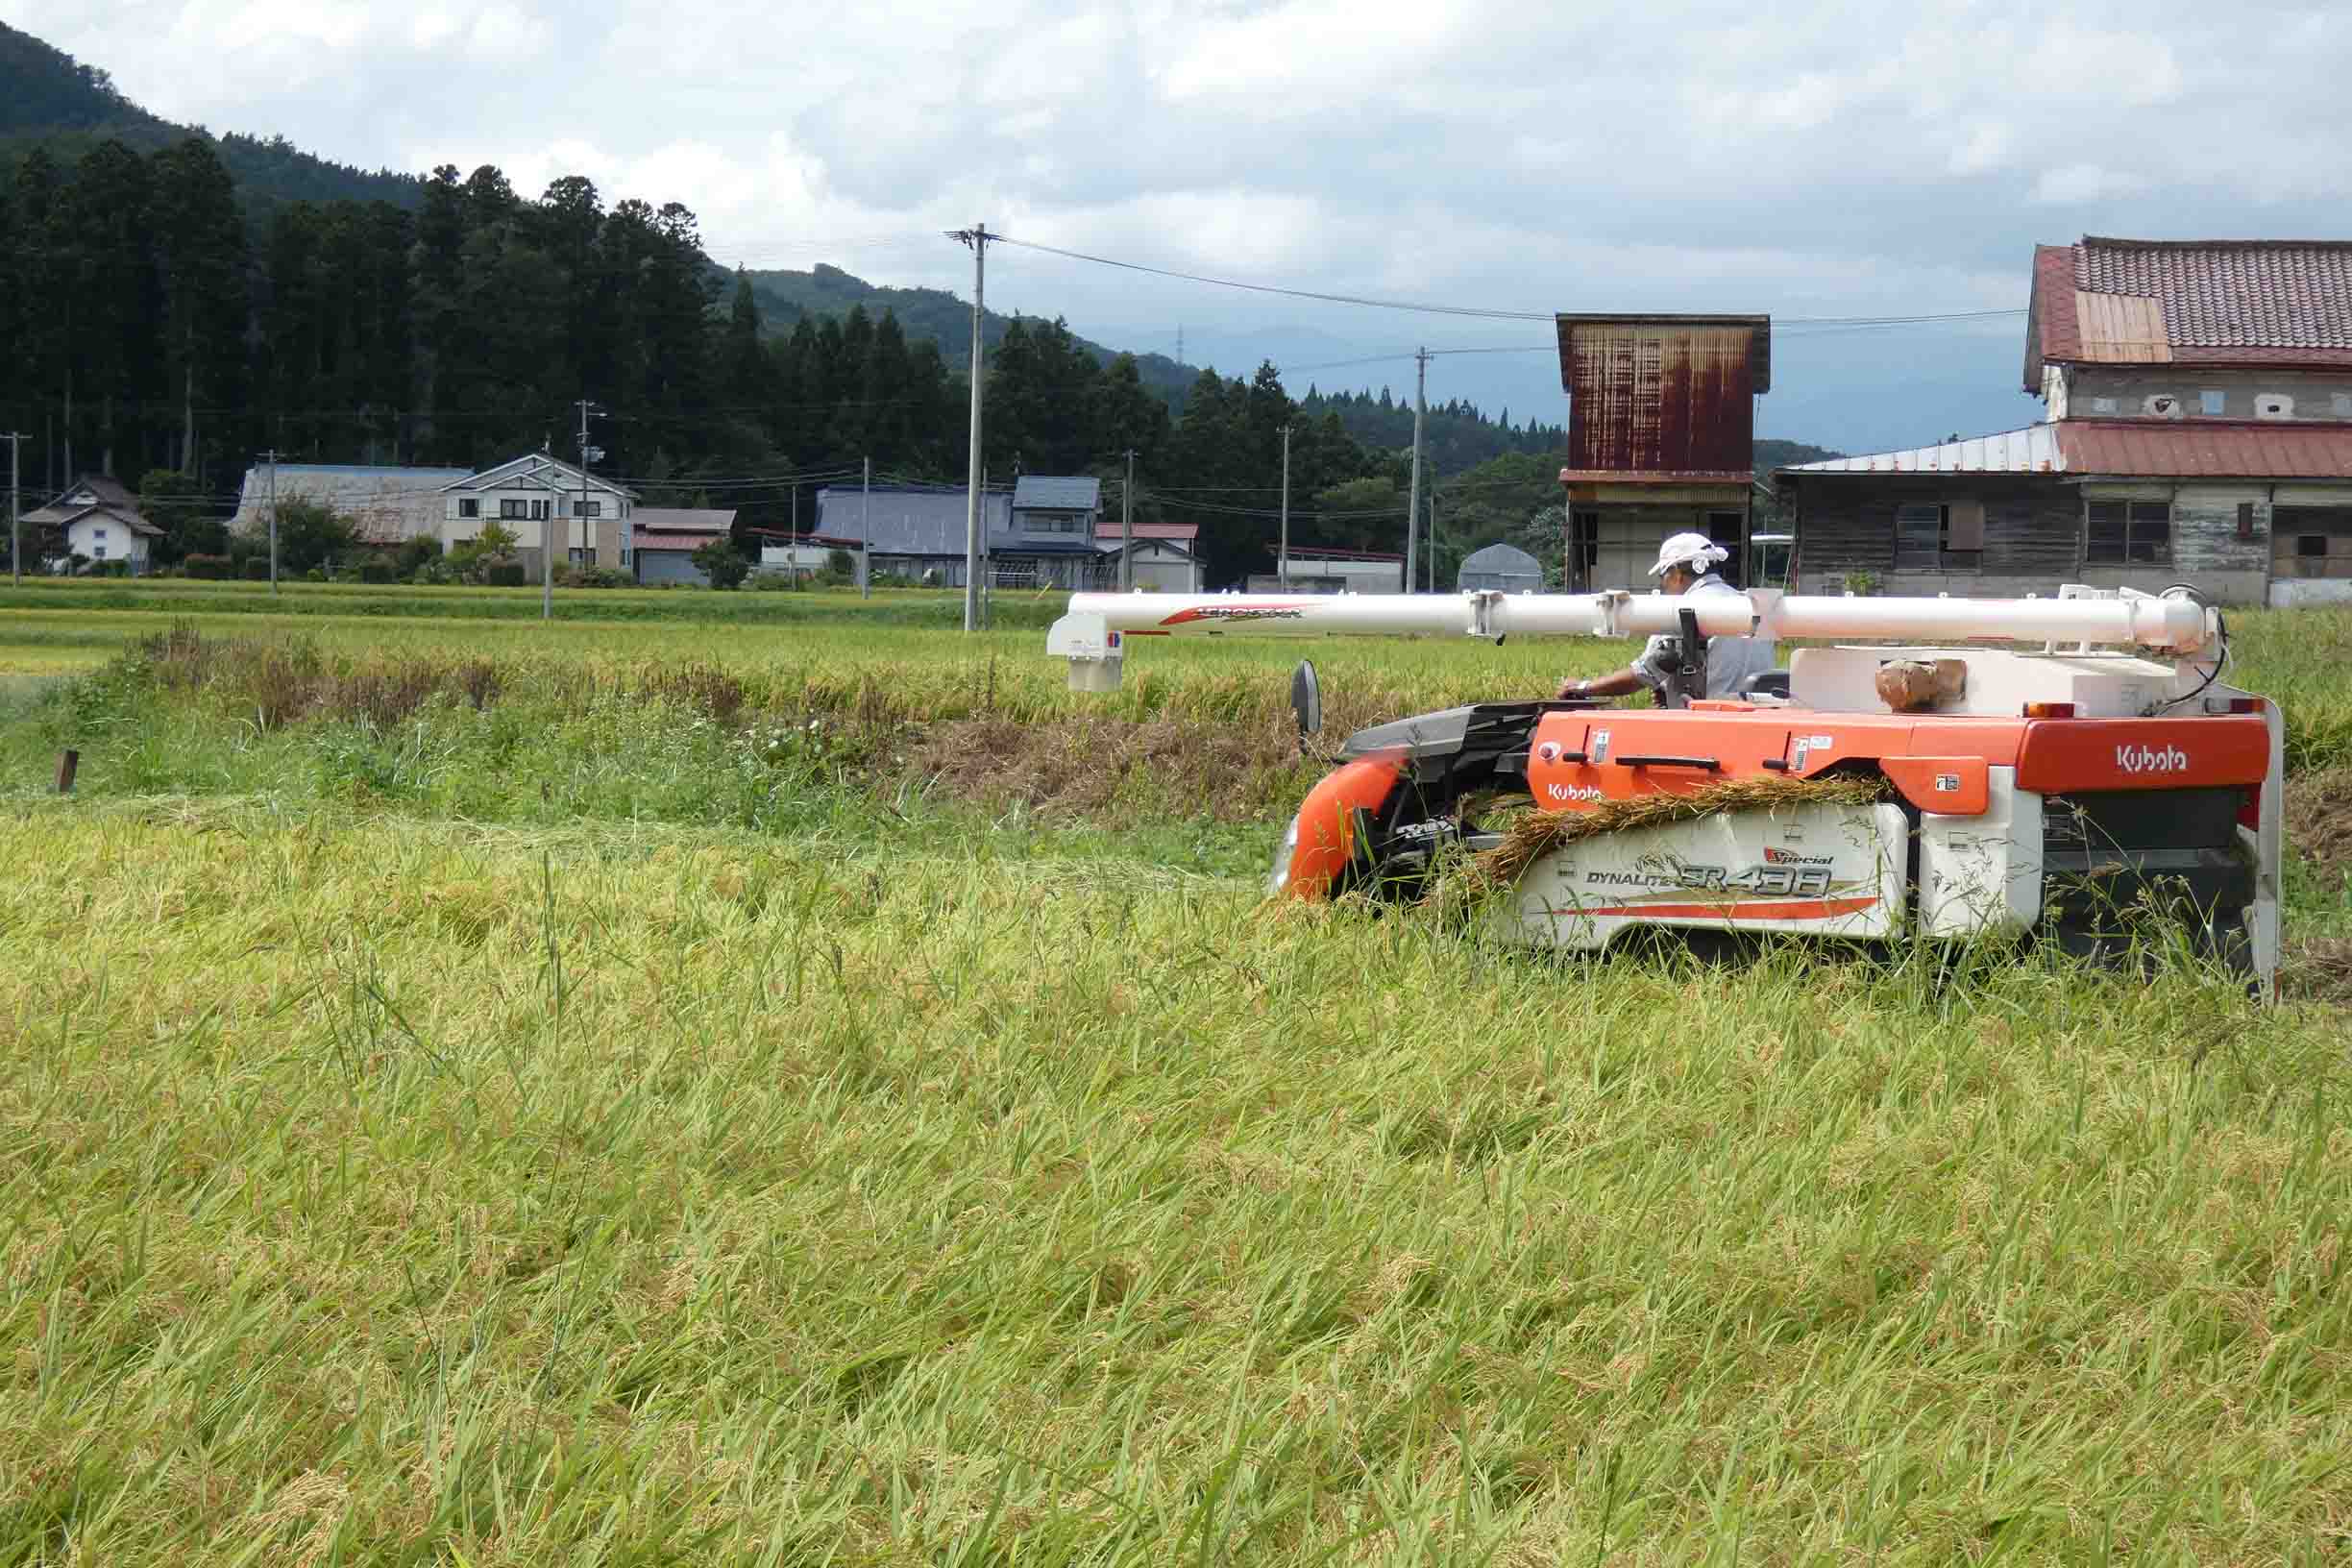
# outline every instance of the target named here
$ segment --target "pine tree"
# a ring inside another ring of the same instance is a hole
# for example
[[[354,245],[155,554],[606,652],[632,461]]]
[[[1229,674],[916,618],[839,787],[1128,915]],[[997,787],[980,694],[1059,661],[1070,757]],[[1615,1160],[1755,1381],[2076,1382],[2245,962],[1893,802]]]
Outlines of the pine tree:
[[[180,404],[181,419],[172,470],[199,477],[206,467],[199,454],[198,404],[226,407],[241,401],[249,292],[247,244],[232,179],[208,140],[192,136],[155,154],[150,161],[154,192],[154,226],[163,297],[162,355],[166,394]]]

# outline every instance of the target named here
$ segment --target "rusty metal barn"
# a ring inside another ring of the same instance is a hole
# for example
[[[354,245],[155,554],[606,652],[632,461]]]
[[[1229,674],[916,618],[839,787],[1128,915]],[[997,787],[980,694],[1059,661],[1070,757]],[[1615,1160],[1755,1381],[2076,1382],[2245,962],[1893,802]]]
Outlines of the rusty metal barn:
[[[1770,390],[1771,320],[1768,315],[1564,314],[1556,317],[1563,385],[1570,398],[1570,465],[1559,474],[1566,490],[1568,569],[1572,588],[1643,587],[1661,542],[1675,532],[1703,532],[1731,551],[1727,576],[1746,561],[1751,512],[1754,399]]]

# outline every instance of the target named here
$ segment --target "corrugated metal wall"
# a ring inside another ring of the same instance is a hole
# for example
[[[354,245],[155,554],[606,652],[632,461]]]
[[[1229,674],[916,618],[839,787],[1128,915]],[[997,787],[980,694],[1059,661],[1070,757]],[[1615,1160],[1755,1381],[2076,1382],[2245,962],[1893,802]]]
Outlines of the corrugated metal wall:
[[[1667,327],[1629,324],[1576,328],[1572,339],[1570,434],[1571,468],[1588,472],[1649,473],[1745,473],[1752,463],[1753,390],[1750,357],[1754,329],[1743,326]]]

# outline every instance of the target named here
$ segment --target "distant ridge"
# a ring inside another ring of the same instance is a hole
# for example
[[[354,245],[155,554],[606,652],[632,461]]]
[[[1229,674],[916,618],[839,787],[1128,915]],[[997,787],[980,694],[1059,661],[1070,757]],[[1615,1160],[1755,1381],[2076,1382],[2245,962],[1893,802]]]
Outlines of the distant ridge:
[[[160,119],[121,95],[105,70],[78,62],[73,57],[26,33],[0,22],[0,172],[12,171],[35,147],[42,148],[61,164],[70,165],[104,141],[113,138],[145,155],[196,135],[211,142],[233,180],[250,223],[258,228],[277,207],[293,202],[382,201],[406,209],[421,206],[421,182],[414,177],[386,170],[367,171],[315,158],[280,136],[219,134]]]

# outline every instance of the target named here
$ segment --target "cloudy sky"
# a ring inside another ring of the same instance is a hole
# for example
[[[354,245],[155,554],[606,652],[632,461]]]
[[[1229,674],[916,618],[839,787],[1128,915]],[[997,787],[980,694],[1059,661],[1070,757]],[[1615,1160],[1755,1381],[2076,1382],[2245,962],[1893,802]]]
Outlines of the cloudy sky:
[[[2342,237],[2352,175],[2352,10],[2253,4],[1685,4],[1547,8],[1521,0],[1140,0],[1125,5],[683,0],[0,0],[7,20],[111,73],[126,94],[167,118],[287,138],[338,161],[407,170],[497,163],[527,193],[562,173],[587,173],[607,196],[684,201],[720,260],[770,268],[830,262],[875,282],[970,289],[970,257],[940,232],[980,221],[1015,237],[1176,270],[1332,292],[1507,310],[1699,308],[1773,312],[1779,332],[1761,430],[1857,450],[2014,427],[2039,410],[2017,390],[2022,318],[1865,331],[1805,320],[2021,307],[2030,245],[2094,234]],[[1332,367],[1364,354],[1543,343],[1542,326],[1311,304],[1179,282],[1009,247],[991,249],[990,304],[1051,316],[1114,346],[1186,352],[1240,374],[1270,356],[1303,383],[1410,385],[1410,362]],[[1556,363],[1535,353],[1439,359],[1430,393],[1563,419]]]

